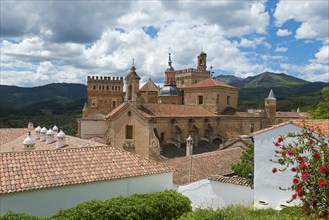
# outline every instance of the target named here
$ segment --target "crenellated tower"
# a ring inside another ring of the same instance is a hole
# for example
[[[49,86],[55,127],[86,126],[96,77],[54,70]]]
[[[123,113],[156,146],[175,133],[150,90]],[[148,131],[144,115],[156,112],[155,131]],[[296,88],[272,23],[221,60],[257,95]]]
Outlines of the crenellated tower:
[[[83,112],[83,117],[86,117],[91,114],[107,114],[123,102],[123,77],[88,76],[87,81],[87,94],[88,100],[84,107]]]

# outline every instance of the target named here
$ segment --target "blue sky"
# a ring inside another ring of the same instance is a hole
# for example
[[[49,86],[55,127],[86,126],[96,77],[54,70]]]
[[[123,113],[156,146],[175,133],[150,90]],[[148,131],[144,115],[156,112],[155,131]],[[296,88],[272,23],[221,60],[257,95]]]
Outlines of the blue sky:
[[[207,55],[207,67],[213,66],[214,75],[229,74],[244,78],[268,71],[279,73],[284,73],[310,81],[329,81],[329,0],[280,1],[276,0],[261,1],[124,1],[119,3],[111,1],[1,1],[1,33],[0,38],[1,60],[1,84],[31,87],[56,82],[85,83],[88,75],[112,76],[126,76],[134,59],[138,74],[142,77],[142,84],[150,77],[158,84],[162,85],[168,58],[168,49],[171,48],[173,67],[179,69],[196,67],[196,58],[202,49]]]

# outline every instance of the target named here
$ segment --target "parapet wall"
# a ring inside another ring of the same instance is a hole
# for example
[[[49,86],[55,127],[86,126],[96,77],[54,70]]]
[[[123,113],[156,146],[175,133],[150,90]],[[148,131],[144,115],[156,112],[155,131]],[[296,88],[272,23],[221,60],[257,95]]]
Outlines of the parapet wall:
[[[108,76],[110,77],[104,76],[88,76],[87,80],[88,84],[90,82],[105,82],[103,83],[108,82],[123,82],[123,77],[114,77]]]

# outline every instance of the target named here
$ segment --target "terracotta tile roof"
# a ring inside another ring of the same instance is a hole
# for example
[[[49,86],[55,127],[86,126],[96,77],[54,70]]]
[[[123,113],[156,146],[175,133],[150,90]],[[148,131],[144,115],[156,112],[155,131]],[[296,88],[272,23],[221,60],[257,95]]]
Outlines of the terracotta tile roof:
[[[149,79],[142,87],[140,90],[141,91],[151,91],[158,92],[159,90],[159,89],[151,79]]]
[[[108,114],[104,117],[107,118],[108,118],[112,116],[121,110],[127,103],[128,102],[124,102],[122,103],[114,109]]]
[[[248,186],[248,187],[252,186],[252,181],[249,179],[241,177],[236,176],[230,177],[218,175],[216,175],[209,178],[208,179],[208,180],[220,182],[225,183],[236,184],[234,185]]]
[[[0,152],[27,151],[23,149],[23,144],[22,144],[24,140],[27,136],[29,129],[25,128],[0,128],[0,138],[1,136]],[[88,140],[83,139],[76,137],[66,135],[66,145],[62,148],[78,148],[85,147],[108,146],[105,144],[101,143],[94,139]],[[57,142],[49,143],[51,144],[46,144],[46,141],[42,142],[39,140],[35,140],[35,148],[31,151],[42,150],[57,150]],[[32,137],[35,138],[35,132],[33,129],[31,132]]]
[[[223,87],[237,89],[238,91],[238,88],[236,87],[231,86],[225,83],[221,82],[217,80],[211,79],[213,78],[209,78],[204,80],[203,80],[199,82],[186,87],[183,89],[190,88],[196,88],[213,87]]]
[[[27,136],[26,135],[29,131],[29,129],[27,128],[0,128],[0,146],[2,146],[7,143],[23,135]],[[1,147],[0,150],[1,152]]]
[[[233,173],[231,166],[236,163],[241,161],[240,158],[244,150],[240,148],[233,148],[217,151],[196,155],[174,159],[167,160],[165,163],[175,169],[174,174],[174,183],[181,185],[207,178],[216,175],[228,175]]]
[[[270,130],[286,125],[290,123],[295,125],[301,128],[304,128],[304,123],[306,127],[310,129],[314,129],[316,132],[320,132],[321,130],[321,133],[327,136],[329,136],[329,120],[327,119],[323,119],[321,120],[294,120],[288,121],[275,125],[271,127],[267,128],[251,133],[250,136],[253,136]]]
[[[1,153],[0,166],[0,180],[1,184],[0,193],[1,194],[47,188],[68,185],[94,182],[148,175],[164,173],[171,173],[172,169],[161,163],[150,160],[130,153],[125,151],[110,147],[96,147],[94,148],[88,147],[86,148],[81,148],[57,150],[32,151],[28,152],[13,152]]]
[[[139,109],[140,111],[145,113],[151,117],[218,117],[204,108],[204,107],[196,105],[180,105],[168,104],[164,104],[144,103],[146,104],[142,104],[141,108]]]
[[[276,117],[279,118],[309,118],[309,114],[306,112],[276,112]]]

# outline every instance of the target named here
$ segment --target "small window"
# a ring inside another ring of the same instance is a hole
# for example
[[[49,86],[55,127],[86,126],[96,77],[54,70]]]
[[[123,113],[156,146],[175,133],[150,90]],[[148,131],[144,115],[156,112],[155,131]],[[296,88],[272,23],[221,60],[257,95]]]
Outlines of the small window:
[[[126,125],[126,139],[133,139],[133,126],[131,125]]]
[[[117,86],[115,86],[115,90],[117,91]]]
[[[114,91],[114,86],[112,86],[112,91]]]
[[[230,96],[227,96],[227,105],[230,105]]]
[[[102,90],[104,90],[104,86],[102,86]]]
[[[93,90],[96,90],[96,85],[94,85],[93,88]]]
[[[107,90],[109,90],[109,86],[107,86]]]
[[[118,90],[121,90],[121,88],[122,87],[118,86]]]
[[[101,90],[101,86],[99,86],[99,90]]]
[[[116,101],[112,101],[112,108],[115,108],[116,106]]]
[[[201,105],[203,104],[203,96],[198,96],[198,104]]]

